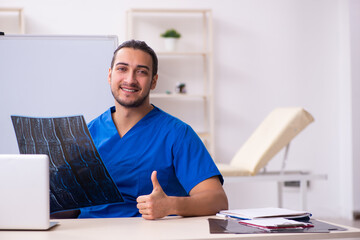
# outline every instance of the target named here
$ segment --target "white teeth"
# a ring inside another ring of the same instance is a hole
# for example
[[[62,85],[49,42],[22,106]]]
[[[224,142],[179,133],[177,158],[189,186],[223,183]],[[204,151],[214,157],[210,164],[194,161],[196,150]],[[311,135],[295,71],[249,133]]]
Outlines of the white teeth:
[[[122,89],[125,91],[130,92],[135,92],[135,90],[126,89]]]

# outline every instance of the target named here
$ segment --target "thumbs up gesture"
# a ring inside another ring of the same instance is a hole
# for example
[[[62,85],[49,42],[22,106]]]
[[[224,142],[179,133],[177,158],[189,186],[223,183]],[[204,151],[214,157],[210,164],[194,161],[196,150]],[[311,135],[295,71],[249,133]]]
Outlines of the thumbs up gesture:
[[[137,199],[137,207],[142,215],[143,218],[148,219],[156,219],[164,217],[168,215],[169,209],[169,199],[167,195],[166,195],[158,181],[157,176],[157,172],[153,170],[151,177],[151,179],[153,187],[153,191],[148,195],[139,196]]]

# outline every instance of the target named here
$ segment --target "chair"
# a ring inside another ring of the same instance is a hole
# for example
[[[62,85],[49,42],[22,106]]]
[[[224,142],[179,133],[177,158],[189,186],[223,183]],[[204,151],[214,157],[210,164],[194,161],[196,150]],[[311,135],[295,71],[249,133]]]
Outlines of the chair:
[[[301,107],[288,107],[284,108],[276,108],[268,115],[250,137],[242,146],[235,155],[229,164],[217,163],[219,169],[223,176],[233,180],[246,181],[262,180],[265,181],[278,181],[278,195],[279,207],[282,207],[282,186],[284,181],[297,181],[300,183],[301,199],[301,208],[305,211],[306,185],[307,181],[315,179],[326,179],[326,175],[312,175],[306,172],[286,173],[284,171],[287,154],[291,140],[296,136],[310,124],[314,121],[313,116]],[[282,169],[276,173],[259,174],[260,170],[265,168],[269,161],[286,146]]]

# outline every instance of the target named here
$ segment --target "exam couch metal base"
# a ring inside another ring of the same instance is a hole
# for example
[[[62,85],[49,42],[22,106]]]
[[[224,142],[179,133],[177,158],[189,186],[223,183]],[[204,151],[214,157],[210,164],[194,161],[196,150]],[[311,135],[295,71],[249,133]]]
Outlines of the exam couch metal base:
[[[283,192],[284,182],[299,182],[300,210],[307,210],[307,182],[315,180],[326,180],[328,175],[322,174],[311,174],[307,172],[283,172],[285,173],[277,172],[264,172],[254,176],[224,176],[226,182],[232,183],[233,182],[241,183],[242,182],[265,182],[263,181],[269,182],[273,181],[277,182],[278,207],[283,207]]]

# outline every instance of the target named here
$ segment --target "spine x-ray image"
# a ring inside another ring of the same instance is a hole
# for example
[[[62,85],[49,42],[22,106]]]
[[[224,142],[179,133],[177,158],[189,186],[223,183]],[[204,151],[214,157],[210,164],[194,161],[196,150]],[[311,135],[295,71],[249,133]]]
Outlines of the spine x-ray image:
[[[104,165],[91,137],[83,116],[77,116],[54,118],[37,118],[18,116],[11,116],[19,148],[21,154],[45,154],[49,156],[50,162],[50,213],[55,212],[118,202],[124,202],[122,197]]]

